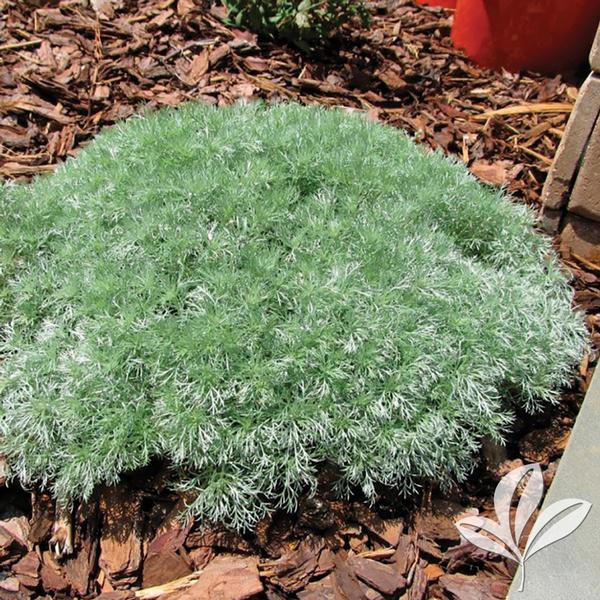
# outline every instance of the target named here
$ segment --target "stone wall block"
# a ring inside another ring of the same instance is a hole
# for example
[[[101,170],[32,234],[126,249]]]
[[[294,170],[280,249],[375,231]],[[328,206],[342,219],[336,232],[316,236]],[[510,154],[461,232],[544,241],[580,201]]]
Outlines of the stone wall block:
[[[538,222],[539,226],[549,235],[554,235],[558,233],[563,215],[564,215],[564,211],[559,209],[550,209],[543,206]]]
[[[576,179],[568,206],[569,211],[596,221],[600,221],[600,117],[597,121],[590,140],[582,160]]]
[[[545,207],[556,210],[563,207],[567,204],[569,195],[580,161],[593,130],[600,111],[600,75],[591,74],[582,86],[577,100],[547,178],[542,195],[542,202]]]

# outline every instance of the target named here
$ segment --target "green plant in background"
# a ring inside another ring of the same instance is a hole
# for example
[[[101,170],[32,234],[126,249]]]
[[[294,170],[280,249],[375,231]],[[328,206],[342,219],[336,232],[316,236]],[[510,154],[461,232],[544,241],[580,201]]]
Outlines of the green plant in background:
[[[117,481],[122,473],[161,457],[174,466],[175,485],[196,495],[189,509],[195,516],[247,528],[274,506],[293,510],[299,494],[316,489],[320,466],[326,461],[337,467],[339,493],[357,489],[374,499],[381,484],[408,494],[423,478],[445,483],[468,475],[481,436],[501,437],[510,426],[516,406],[535,411],[556,400],[582,350],[585,334],[581,316],[570,309],[571,292],[546,239],[533,232],[530,212],[474,180],[463,165],[417,146],[402,132],[341,111],[291,105],[214,108],[192,105],[132,119],[104,133],[54,174],[25,185],[5,185],[0,203],[0,451],[8,454],[13,474],[26,484],[49,486],[61,501],[90,496],[97,484]]]
[[[304,50],[308,50],[328,39],[339,27],[350,20],[358,19],[365,25],[369,21],[368,12],[363,2],[354,0],[222,0],[228,11],[229,20],[239,26],[243,26],[259,33],[270,35],[290,41]]]

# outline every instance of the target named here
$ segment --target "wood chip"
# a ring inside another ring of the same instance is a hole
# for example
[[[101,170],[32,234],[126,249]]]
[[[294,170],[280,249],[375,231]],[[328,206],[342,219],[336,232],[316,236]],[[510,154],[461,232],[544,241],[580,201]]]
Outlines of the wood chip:
[[[538,104],[527,104],[510,106],[495,110],[489,111],[473,116],[472,119],[476,121],[486,121],[491,118],[498,117],[540,113],[564,113],[569,114],[574,106],[570,103],[540,103]]]

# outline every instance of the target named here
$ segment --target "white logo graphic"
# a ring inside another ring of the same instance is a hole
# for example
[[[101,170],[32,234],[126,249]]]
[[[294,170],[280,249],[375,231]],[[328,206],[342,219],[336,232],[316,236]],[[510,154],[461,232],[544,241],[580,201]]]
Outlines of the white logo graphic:
[[[539,515],[528,537],[523,552],[519,548],[519,543],[526,525],[541,500],[543,493],[543,478],[539,464],[530,464],[513,470],[503,477],[496,488],[494,496],[494,507],[498,521],[476,516],[468,516],[457,521],[456,525],[463,538],[482,549],[495,553],[518,563],[521,567],[522,574],[519,591],[523,590],[525,579],[525,562],[541,549],[571,534],[585,519],[592,505],[588,501],[571,498],[560,500],[545,508]],[[522,491],[514,515],[511,516],[511,502],[521,482],[523,482]]]

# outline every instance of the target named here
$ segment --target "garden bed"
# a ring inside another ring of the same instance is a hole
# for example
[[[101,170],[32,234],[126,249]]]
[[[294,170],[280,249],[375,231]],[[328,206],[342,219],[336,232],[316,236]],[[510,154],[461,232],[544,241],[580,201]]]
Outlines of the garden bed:
[[[347,33],[353,40],[337,48],[330,63],[308,60],[289,48],[259,41],[254,36],[226,27],[215,17],[195,9],[193,2],[171,2],[124,5],[109,22],[72,1],[24,15],[22,7],[7,5],[8,29],[4,30],[1,133],[3,141],[2,172],[7,176],[22,177],[49,170],[105,125],[134,112],[141,101],[156,106],[195,98],[224,105],[240,97],[289,98],[302,102],[347,106],[369,112],[370,116],[412,131],[424,142],[460,156],[477,175],[494,184],[504,183],[518,197],[533,205],[538,201],[541,184],[577,89],[571,85],[531,75],[523,78],[483,71],[466,62],[448,43],[448,14],[400,3],[374,7],[374,26],[366,33]],[[485,590],[489,597],[503,597],[513,568],[469,546],[461,546],[451,518],[470,510],[491,511],[491,498],[498,473],[497,459],[490,475],[483,467],[464,488],[442,498],[434,489],[400,508],[392,496],[370,511],[359,501],[346,503],[331,499],[325,486],[314,501],[304,500],[296,517],[277,515],[260,523],[256,534],[244,537],[215,531],[204,536],[177,526],[166,516],[178,500],[161,488],[162,464],[128,476],[118,488],[101,491],[98,501],[78,508],[75,533],[76,557],[57,562],[47,550],[53,509],[43,494],[35,499],[33,527],[17,516],[9,525],[11,533],[0,552],[0,560],[15,576],[0,582],[4,594],[19,584],[23,593],[38,586],[82,594],[112,587],[150,586],[166,581],[164,574],[184,576],[206,564],[216,551],[244,555],[243,563],[229,558],[210,563],[214,578],[232,582],[241,575],[249,586],[246,595],[265,589],[275,598],[335,586],[349,598],[409,592],[409,597],[467,598],[475,590]],[[593,354],[582,363],[578,389],[566,392],[558,409],[533,418],[523,418],[507,449],[506,459],[542,462],[549,482],[591,374]],[[597,267],[568,256],[564,259],[574,275],[577,303],[587,308],[593,336],[600,299]],[[27,501],[15,491],[3,490],[7,510],[28,510]],[[167,537],[156,536],[164,519],[171,523]],[[496,111],[518,104],[506,117]],[[41,558],[30,546],[41,543]]]

